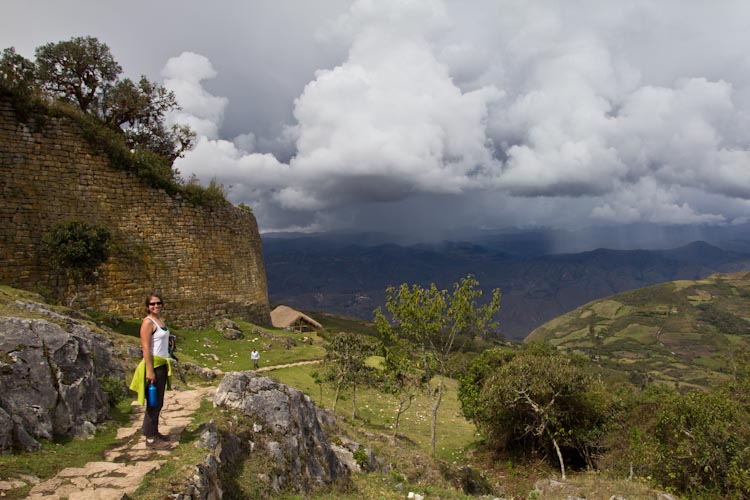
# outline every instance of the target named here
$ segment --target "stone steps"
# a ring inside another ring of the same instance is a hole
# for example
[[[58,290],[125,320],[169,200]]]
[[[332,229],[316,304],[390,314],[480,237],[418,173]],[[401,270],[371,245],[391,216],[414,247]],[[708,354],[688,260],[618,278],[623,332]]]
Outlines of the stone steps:
[[[169,435],[170,441],[165,449],[151,449],[146,447],[145,440],[140,432],[142,423],[143,407],[135,405],[130,425],[119,429],[117,434],[118,444],[104,453],[103,461],[91,462],[82,467],[63,469],[55,476],[37,484],[31,489],[28,499],[60,500],[66,498],[70,500],[121,500],[131,494],[139,487],[144,476],[149,473],[159,469],[167,460],[173,448],[177,446],[181,433],[190,422],[203,397],[214,391],[213,386],[193,389],[167,391],[160,419],[160,432]]]

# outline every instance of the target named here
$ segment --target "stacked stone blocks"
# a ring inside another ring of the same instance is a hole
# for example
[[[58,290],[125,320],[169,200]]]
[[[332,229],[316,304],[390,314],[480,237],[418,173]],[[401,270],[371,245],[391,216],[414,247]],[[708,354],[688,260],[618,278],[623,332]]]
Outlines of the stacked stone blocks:
[[[67,289],[67,297],[75,296],[78,305],[125,317],[141,317],[145,310],[143,301],[149,290],[159,290],[165,300],[167,320],[178,327],[203,327],[219,316],[238,317],[262,324],[270,324],[270,312],[260,236],[255,218],[251,213],[226,203],[216,207],[203,207],[149,186],[131,173],[113,168],[105,155],[95,152],[82,137],[76,124],[65,118],[46,118],[41,126],[19,120],[10,101],[0,97],[0,279],[0,283],[29,290],[54,292]],[[99,269],[96,282],[75,289],[60,270],[52,268],[41,251],[42,237],[55,225],[71,218],[108,226],[114,237],[113,251],[107,263]]]

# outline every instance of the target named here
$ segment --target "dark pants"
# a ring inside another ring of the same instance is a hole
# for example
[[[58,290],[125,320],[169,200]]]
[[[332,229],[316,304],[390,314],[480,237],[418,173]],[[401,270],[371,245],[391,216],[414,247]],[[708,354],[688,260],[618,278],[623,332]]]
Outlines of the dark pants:
[[[158,406],[147,406],[144,414],[143,427],[143,434],[147,437],[155,437],[158,433],[158,425],[160,412],[163,406],[165,390],[166,389],[168,369],[167,365],[163,365],[154,369],[155,377],[155,384],[157,388],[158,402]]]

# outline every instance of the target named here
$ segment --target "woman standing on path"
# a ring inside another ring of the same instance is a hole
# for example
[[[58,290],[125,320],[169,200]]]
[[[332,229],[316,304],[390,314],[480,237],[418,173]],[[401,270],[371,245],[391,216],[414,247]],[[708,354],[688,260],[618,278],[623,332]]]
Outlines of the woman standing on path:
[[[136,369],[130,388],[139,394],[139,403],[143,404],[146,385],[155,384],[157,391],[157,405],[147,405],[144,415],[143,426],[143,433],[146,437],[146,444],[150,447],[159,447],[169,442],[169,437],[160,433],[158,429],[159,417],[163,405],[165,389],[169,384],[171,373],[171,367],[169,359],[169,341],[170,333],[160,316],[163,309],[163,301],[159,293],[151,292],[147,297],[145,303],[148,314],[144,319],[140,328],[140,335],[143,359]]]

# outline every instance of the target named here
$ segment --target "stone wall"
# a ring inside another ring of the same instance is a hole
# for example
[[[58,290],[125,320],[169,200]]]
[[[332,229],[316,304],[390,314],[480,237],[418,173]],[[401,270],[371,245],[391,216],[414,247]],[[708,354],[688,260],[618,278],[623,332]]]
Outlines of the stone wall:
[[[78,126],[67,118],[48,118],[41,122],[25,123],[19,120],[10,102],[0,97],[0,283],[44,293],[53,293],[67,289],[67,296],[77,295],[76,304],[131,318],[143,317],[145,311],[144,300],[149,290],[158,290],[164,297],[166,322],[181,327],[205,327],[216,317],[233,316],[264,324],[270,324],[270,312],[260,236],[255,218],[251,213],[226,203],[217,208],[197,207],[182,198],[148,186],[132,174],[111,167],[106,156],[94,151],[81,136]],[[114,235],[114,248],[108,262],[100,268],[96,282],[74,290],[61,270],[51,268],[40,251],[42,236],[56,224],[71,219],[106,225]]]

